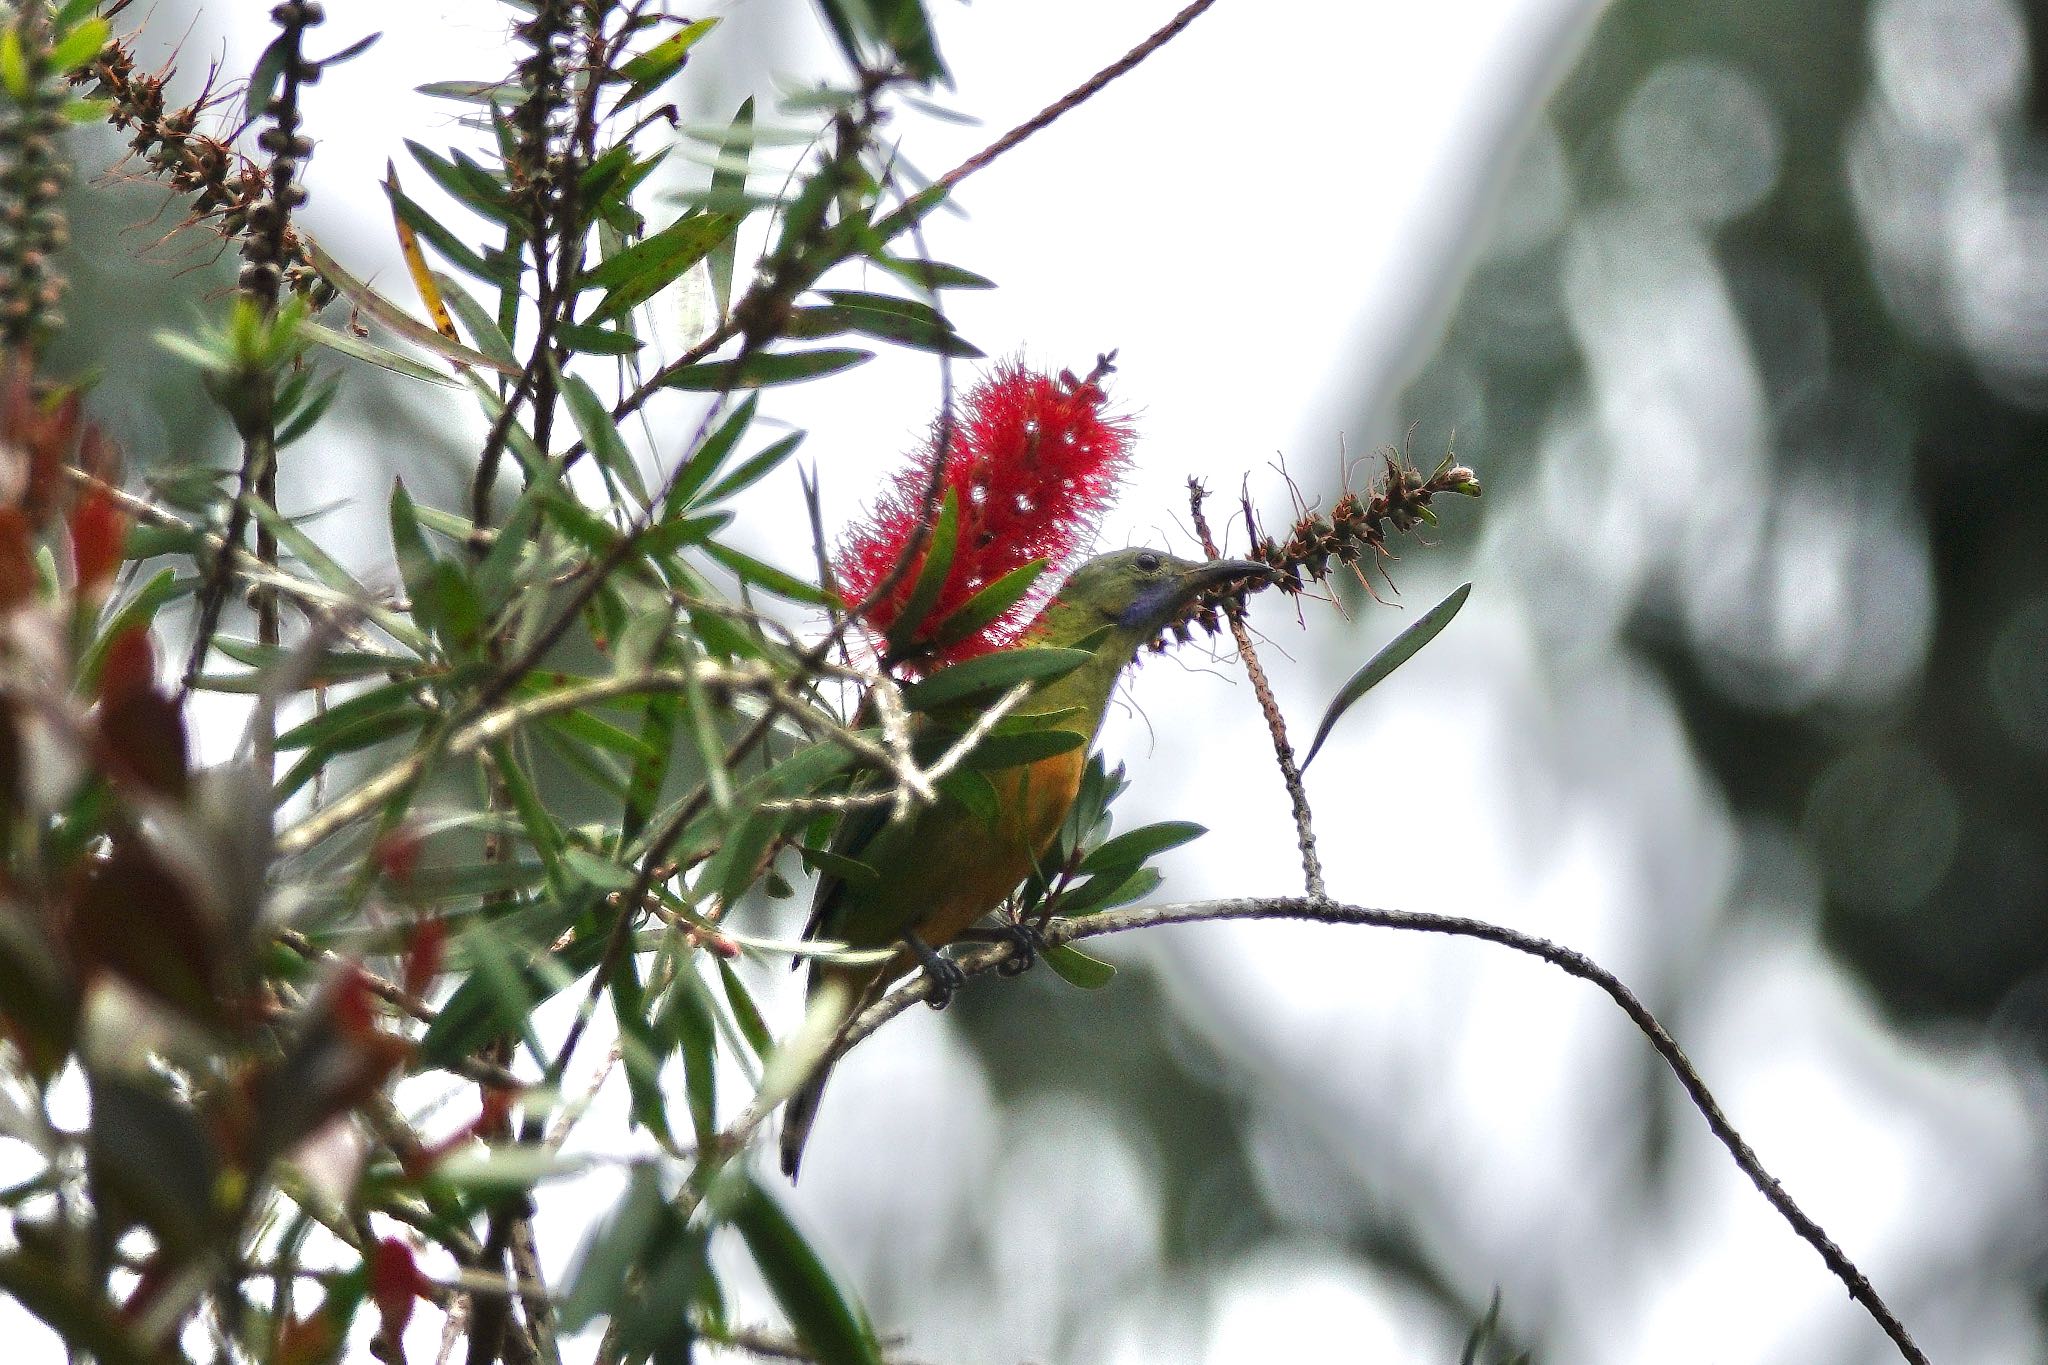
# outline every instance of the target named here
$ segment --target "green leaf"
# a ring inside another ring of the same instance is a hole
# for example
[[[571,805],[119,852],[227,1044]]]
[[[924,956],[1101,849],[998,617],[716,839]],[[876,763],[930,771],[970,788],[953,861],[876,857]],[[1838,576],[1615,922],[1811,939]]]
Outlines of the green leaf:
[[[942,648],[973,635],[1009,611],[1028,594],[1048,565],[1048,560],[1036,559],[1016,568],[985,587],[940,622],[932,633],[934,643]]]
[[[111,22],[103,17],[94,17],[78,24],[67,32],[50,50],[48,64],[53,71],[66,74],[83,65],[99,54],[104,47],[111,33]]]
[[[576,848],[564,849],[562,860],[568,871],[585,884],[607,892],[625,891],[635,884],[637,874],[634,870],[607,858]]]
[[[245,117],[250,124],[260,123],[267,116],[270,104],[287,62],[291,59],[295,46],[289,36],[280,34],[265,48],[252,68],[244,92]]]
[[[911,590],[887,634],[887,641],[892,651],[907,651],[942,593],[950,573],[957,546],[959,511],[955,492],[949,486],[944,492],[938,515],[927,543]]]
[[[468,331],[477,350],[502,366],[518,370],[518,361],[508,341],[494,319],[461,284],[443,272],[433,272],[433,278],[447,304]]]
[[[1046,948],[1042,954],[1043,959],[1063,980],[1076,987],[1089,990],[1099,989],[1109,984],[1116,973],[1115,967],[1070,945],[1063,944]]]
[[[1074,671],[1095,658],[1089,651],[1046,647],[1029,647],[1003,650],[944,668],[906,689],[903,701],[912,710],[926,712],[974,699],[991,699],[1020,683],[1045,683]]]
[[[720,22],[715,18],[704,18],[689,23],[647,51],[632,58],[620,66],[619,74],[632,84],[619,100],[619,108],[634,103],[680,70],[691,47]]]
[[[488,82],[458,80],[428,82],[415,88],[419,94],[466,104],[487,105],[498,103],[517,103],[523,96],[520,86],[515,80]]]
[[[805,433],[793,432],[778,440],[747,460],[707,491],[699,501],[705,504],[714,504],[730,497],[757,482],[781,465],[802,443]]]
[[[963,761],[963,766],[982,772],[996,771],[1041,761],[1083,746],[1088,742],[1088,736],[1074,731],[1054,728],[1006,733],[999,731],[983,738]]]
[[[881,1352],[857,1310],[777,1201],[746,1173],[730,1167],[734,1191],[723,1203],[724,1217],[738,1230],[762,1276],[798,1336],[815,1358],[838,1365],[881,1365]]]
[[[764,811],[742,818],[706,865],[697,885],[715,893],[723,904],[729,906],[737,902],[754,882],[774,840],[789,817],[783,811]]]
[[[382,32],[372,32],[328,56],[319,59],[319,66],[323,71],[352,60],[366,51],[382,38]]]
[[[424,902],[464,900],[530,890],[542,882],[545,870],[541,863],[493,861],[420,870],[406,889],[410,896]]]
[[[718,966],[723,990],[739,1031],[758,1058],[766,1058],[774,1050],[774,1039],[752,997],[730,962],[719,957]]]
[[[280,750],[332,745],[345,739],[355,727],[366,721],[392,715],[404,715],[416,722],[424,719],[427,713],[420,707],[416,697],[420,683],[412,680],[399,680],[367,690],[306,719],[278,736],[275,746]]]
[[[468,658],[476,654],[482,642],[486,627],[486,620],[482,605],[461,565],[454,560],[442,559],[435,563],[433,571],[433,592],[442,625],[442,637],[452,656]]]
[[[807,846],[800,846],[799,851],[802,860],[819,873],[839,881],[857,884],[873,884],[879,880],[880,874],[875,868],[854,858],[828,850]]]
[[[637,465],[603,402],[579,375],[562,376],[562,391],[578,431],[597,463],[636,496],[642,506],[647,503],[647,492]]]
[[[1344,683],[1326,709],[1309,749],[1301,764],[1304,772],[1341,716],[1367,692],[1416,654],[1442,631],[1458,613],[1469,596],[1472,584],[1466,582],[1409,626]]]
[[[607,356],[630,356],[643,348],[644,343],[629,331],[577,323],[564,323],[557,329],[558,340],[578,353]]]
[[[276,447],[280,450],[288,448],[316,426],[326,413],[339,393],[339,380],[337,376],[322,383],[312,396],[294,409],[279,414],[280,425],[275,438]],[[309,367],[300,373],[309,375],[314,372]]]
[[[835,305],[860,311],[889,313],[923,322],[934,327],[951,329],[951,322],[936,308],[923,302],[894,295],[871,292],[839,289],[828,289],[819,291]]]
[[[624,954],[610,980],[610,997],[619,1033],[619,1052],[627,1074],[632,1121],[650,1132],[665,1145],[673,1141],[660,1082],[660,1073],[664,1058],[673,1046],[664,1042],[668,1032],[651,1019],[633,955]]]
[[[395,672],[406,672],[417,666],[416,660],[400,655],[369,651],[331,650],[318,654],[308,667],[305,687],[322,686],[353,679],[385,676]],[[300,659],[300,647],[267,646],[222,636],[214,640],[213,647],[234,661],[256,670],[267,671]]]
[[[424,171],[452,197],[482,215],[523,235],[525,228],[524,213],[507,191],[490,173],[460,154],[452,161],[411,140],[405,140],[405,146]]]
[[[663,516],[672,516],[691,505],[697,491],[709,481],[734,448],[753,420],[759,401],[758,394],[749,394],[715,432],[709,435],[672,478],[663,499]]]
[[[308,235],[302,235],[308,260],[342,297],[413,344],[459,364],[471,364],[515,378],[521,368],[440,336],[440,332],[385,297],[351,274]],[[444,381],[437,369],[433,376]],[[387,186],[387,192],[398,193]]]
[[[942,317],[930,319],[912,315],[898,309],[835,304],[798,310],[790,317],[787,335],[800,338],[826,337],[849,331],[941,355],[976,359],[984,353],[959,336]]]
[[[539,1003],[600,963],[609,930],[577,934],[561,951],[514,959],[511,947],[489,923],[468,931],[458,942],[473,961],[473,968],[422,1035],[417,1051],[420,1063],[443,1066],[468,1053],[493,1034],[530,1034],[530,1015]],[[573,903],[564,909],[578,912]]]
[[[976,273],[957,266],[931,261],[895,258],[884,255],[870,257],[872,262],[896,277],[916,286],[935,291],[951,288],[980,290],[995,288],[995,282]]]
[[[560,900],[567,900],[572,887],[562,861],[567,842],[562,826],[536,788],[526,767],[515,761],[506,742],[490,745],[497,772],[528,841],[546,868],[550,888]]]
[[[754,98],[750,95],[741,105],[721,142],[710,185],[709,208],[718,212],[742,214],[746,211],[737,202],[745,197],[753,138]],[[724,318],[729,310],[736,263],[736,235],[717,245],[707,259],[718,316]]]
[[[74,98],[65,101],[58,112],[64,121],[71,124],[95,124],[105,121],[116,107],[112,99]]]
[[[688,366],[665,377],[662,386],[689,391],[724,391],[758,388],[803,381],[853,367],[872,359],[873,351],[845,348],[825,348],[809,351],[751,355],[742,361],[710,361]]]
[[[394,185],[386,183],[383,188],[398,218],[432,246],[445,259],[466,273],[489,284],[504,288],[516,282],[516,264],[497,252],[480,254]]]
[[[108,620],[79,663],[79,677],[86,692],[96,689],[105,661],[106,651],[113,641],[131,627],[149,625],[159,610],[191,587],[191,582],[180,583],[172,569],[163,569],[155,575]]]
[[[584,275],[580,286],[584,288],[603,288],[607,293],[598,308],[583,321],[598,324],[622,315],[659,292],[732,236],[738,221],[732,214],[698,213],[683,218],[604,261]]]
[[[414,619],[424,627],[437,633],[441,623],[435,608],[436,598],[435,557],[426,540],[413,502],[401,479],[394,481],[389,510],[392,543],[401,577],[406,587]]]
[[[1139,900],[1151,894],[1164,880],[1157,868],[1140,867],[1133,869],[1112,869],[1069,889],[1061,895],[1055,908],[1063,917],[1076,918]]]
[[[1172,821],[1158,823],[1134,829],[1106,842],[1088,855],[1077,870],[1081,873],[1090,874],[1123,867],[1137,867],[1162,852],[1187,844],[1207,832],[1206,827],[1193,822]]]
[[[675,518],[657,523],[642,536],[639,542],[640,554],[649,561],[658,560],[682,548],[704,544],[716,533],[732,522],[733,513],[722,511],[701,516]]]
[[[990,779],[980,772],[968,767],[959,767],[940,780],[937,785],[944,797],[965,807],[986,831],[995,832],[1000,816],[1000,800]]]
[[[833,599],[816,585],[768,565],[726,544],[711,542],[703,546],[706,553],[738,575],[749,584],[796,602],[814,606],[828,606]]]
[[[561,1153],[547,1146],[504,1145],[456,1151],[434,1167],[431,1180],[457,1190],[497,1193],[523,1192],[547,1181],[579,1175],[595,1164],[591,1156]]]
[[[347,334],[310,321],[299,323],[298,333],[306,339],[341,354],[407,377],[446,387],[459,387],[459,380],[437,369],[411,358]]]
[[[695,1139],[700,1151],[709,1151],[716,1139],[716,1030],[704,984],[692,965],[685,963],[665,994],[657,1029],[661,1038],[674,1040],[683,1057],[686,1102],[690,1112]]]

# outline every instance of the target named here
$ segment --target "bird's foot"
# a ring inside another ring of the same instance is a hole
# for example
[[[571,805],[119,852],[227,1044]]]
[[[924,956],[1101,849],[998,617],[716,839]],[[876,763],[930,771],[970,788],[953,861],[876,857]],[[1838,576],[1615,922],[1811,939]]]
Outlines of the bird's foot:
[[[940,1010],[949,1006],[956,991],[964,984],[965,975],[957,964],[914,934],[905,934],[904,941],[918,959],[928,984],[928,991],[925,1002],[931,1009]]]
[[[1010,921],[998,926],[992,934],[996,941],[1010,944],[1013,952],[998,964],[996,969],[1003,977],[1015,977],[1029,970],[1046,946],[1042,933],[1037,925],[1018,921]]]

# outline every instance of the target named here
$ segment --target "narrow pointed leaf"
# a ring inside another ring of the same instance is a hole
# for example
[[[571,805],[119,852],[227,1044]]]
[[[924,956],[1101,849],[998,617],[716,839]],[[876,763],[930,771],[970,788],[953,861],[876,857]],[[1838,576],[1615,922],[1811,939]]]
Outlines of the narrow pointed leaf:
[[[1471,583],[1462,585],[1408,627],[1346,681],[1327,708],[1300,769],[1305,770],[1316,755],[1339,718],[1361,697],[1417,653],[1449,624],[1470,596]]]

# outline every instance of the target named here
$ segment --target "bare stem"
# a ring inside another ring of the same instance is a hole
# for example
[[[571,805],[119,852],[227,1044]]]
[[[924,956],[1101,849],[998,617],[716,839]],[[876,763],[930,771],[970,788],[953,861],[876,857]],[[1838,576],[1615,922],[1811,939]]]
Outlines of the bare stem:
[[[1721,1108],[1693,1063],[1651,1011],[1618,976],[1577,951],[1510,928],[1471,918],[1339,904],[1325,899],[1297,897],[1254,897],[1183,903],[1109,911],[1079,919],[1053,921],[1043,934],[1048,945],[1168,925],[1234,920],[1287,919],[1441,934],[1475,939],[1533,956],[1598,988],[1614,1002],[1657,1051],[1732,1160],[1799,1237],[1814,1248],[1828,1268],[1885,1333],[1909,1365],[1927,1365],[1927,1357],[1870,1282],[1811,1215],[1807,1214],[1767,1169]],[[859,1014],[842,1033],[832,1057],[837,1058],[893,1017],[930,996],[931,982],[920,974]],[[1010,957],[1015,945],[1005,941],[960,956],[955,961],[965,975],[985,974]],[[763,1116],[749,1113],[740,1122],[757,1126]]]
[[[1280,709],[1257,653],[1246,620],[1243,598],[1229,598],[1224,603],[1225,617],[1272,738],[1276,760],[1291,802],[1307,895],[1316,902],[1328,899],[1312,824],[1312,814]],[[1188,483],[1191,518],[1208,558],[1215,559],[1222,557],[1202,509],[1206,490],[1192,477]]]

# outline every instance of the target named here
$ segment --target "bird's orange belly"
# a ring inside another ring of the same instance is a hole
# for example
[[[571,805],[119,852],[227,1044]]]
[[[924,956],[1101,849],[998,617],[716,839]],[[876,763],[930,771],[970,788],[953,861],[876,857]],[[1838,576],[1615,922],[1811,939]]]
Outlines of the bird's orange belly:
[[[1075,797],[1086,762],[1086,747],[1080,747],[1025,765],[986,773],[995,789],[999,814],[995,829],[975,841],[974,855],[956,860],[957,877],[918,927],[919,936],[934,947],[948,943],[997,907],[1033,870],[1036,862],[1052,842]]]

